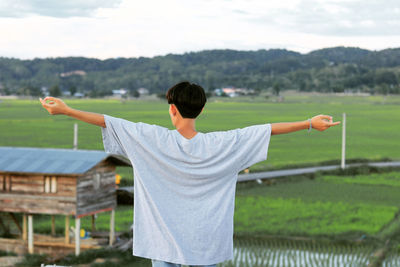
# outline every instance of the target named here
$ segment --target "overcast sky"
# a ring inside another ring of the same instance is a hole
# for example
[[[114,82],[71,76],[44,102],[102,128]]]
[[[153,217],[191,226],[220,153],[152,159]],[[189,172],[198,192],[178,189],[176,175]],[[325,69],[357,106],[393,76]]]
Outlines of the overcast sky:
[[[39,57],[80,56],[99,58],[152,56],[203,50],[208,49],[222,49],[251,50],[277,48],[283,48],[304,53],[317,49],[336,46],[352,46],[375,50],[400,47],[400,0],[224,0],[32,0],[0,0],[0,57],[12,57],[28,59]]]

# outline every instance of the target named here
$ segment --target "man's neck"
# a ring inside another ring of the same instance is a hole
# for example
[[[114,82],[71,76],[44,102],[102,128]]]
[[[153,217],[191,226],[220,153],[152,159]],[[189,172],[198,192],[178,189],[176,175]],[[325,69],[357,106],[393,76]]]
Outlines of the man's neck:
[[[177,123],[175,126],[177,130],[181,135],[187,139],[190,139],[194,137],[197,133],[196,129],[195,128],[195,119],[183,119],[178,122]]]

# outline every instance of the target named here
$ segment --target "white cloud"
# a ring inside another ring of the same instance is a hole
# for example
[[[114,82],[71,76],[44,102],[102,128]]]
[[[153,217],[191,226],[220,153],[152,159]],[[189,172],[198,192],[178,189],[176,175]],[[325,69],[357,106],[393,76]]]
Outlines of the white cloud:
[[[56,0],[0,0],[0,17],[19,17],[19,18],[38,15],[40,16],[59,17],[83,17],[92,16],[100,8],[111,8],[116,7],[120,4],[122,0],[66,0],[62,1]]]
[[[0,7],[10,7],[11,3],[20,4],[19,11],[22,15],[0,18],[0,46],[0,56],[27,58],[40,57],[73,56],[83,56],[101,58],[150,56],[210,49],[222,49],[226,48],[244,50],[283,48],[304,52],[316,49],[341,45],[348,46],[356,46],[369,49],[380,49],[400,46],[400,38],[398,14],[400,9],[400,4],[393,0],[388,0],[383,3],[373,0],[295,0],[291,1],[279,0],[208,0],[198,1],[176,0],[153,0],[139,1],[133,0],[113,1],[78,0],[70,1],[36,1],[20,0],[8,1],[0,0]],[[39,3],[54,3],[41,10]],[[81,11],[74,11],[74,7],[81,7]],[[4,12],[4,8],[0,8],[0,14]]]

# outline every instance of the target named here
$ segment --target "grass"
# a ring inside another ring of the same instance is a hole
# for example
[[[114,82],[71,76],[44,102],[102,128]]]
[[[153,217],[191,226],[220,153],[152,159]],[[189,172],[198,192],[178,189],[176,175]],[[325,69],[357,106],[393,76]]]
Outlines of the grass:
[[[133,206],[118,206],[116,210],[115,218],[115,230],[118,232],[128,232],[133,222]],[[34,215],[34,233],[49,233],[51,228],[51,217],[48,215]],[[109,231],[110,223],[110,212],[98,213],[96,219],[96,230],[103,231]],[[64,235],[65,221],[65,216],[55,215],[56,234],[62,236]],[[81,229],[91,232],[91,216],[87,216],[82,218],[81,219]],[[75,226],[75,220],[70,217],[70,226]]]
[[[27,254],[21,262],[16,265],[18,267],[32,267],[41,266],[41,264],[45,264],[53,266],[55,263],[58,266],[76,266],[80,264],[87,264],[87,266],[96,267],[102,266],[107,267],[129,266],[146,267],[150,267],[151,263],[149,260],[133,256],[131,250],[124,252],[115,249],[105,248],[104,249],[100,249],[83,251],[79,256],[69,255],[62,259],[57,261],[52,260],[51,258],[45,255],[32,254],[32,255]],[[103,259],[103,263],[97,263],[93,262],[97,259]]]
[[[250,183],[244,184],[238,184],[237,189],[235,217],[235,234],[240,235],[254,236],[261,235],[327,237],[335,239],[340,238],[357,238],[364,235],[380,239],[387,238],[400,230],[400,226],[397,217],[400,210],[400,196],[398,186],[392,186],[397,183],[398,172],[392,172],[367,175],[345,176],[318,176],[314,179],[303,177],[293,178],[288,182],[280,182],[274,185]]]
[[[197,123],[198,130],[205,132],[231,129],[270,122],[291,121],[303,120],[320,113],[331,114],[335,120],[340,120],[343,112],[347,112],[347,158],[363,158],[373,160],[384,158],[400,159],[400,144],[397,140],[400,129],[400,110],[396,101],[384,104],[375,97],[370,98],[319,96],[286,96],[286,102],[282,103],[257,101],[251,102],[219,102],[215,99],[211,99]],[[71,148],[73,135],[73,124],[78,121],[65,116],[51,116],[42,108],[37,100],[3,100],[0,104],[0,128],[5,130],[0,131],[0,146],[21,146]],[[341,127],[336,127],[322,133],[317,131],[309,133],[305,131],[293,133],[289,135],[273,136],[270,144],[268,160],[252,166],[252,170],[256,171],[283,167],[288,165],[311,164],[339,159],[341,151]],[[160,125],[165,127],[172,128],[167,110],[167,103],[160,101],[129,101],[122,103],[116,100],[106,100],[65,100],[69,105],[75,108],[112,115],[134,121],[141,121]],[[79,147],[83,149],[103,149],[100,128],[79,122]],[[391,98],[397,101],[400,97],[396,96]],[[127,176],[130,172],[122,171]]]
[[[372,169],[365,169],[365,173],[360,175],[352,170],[341,173],[317,176],[312,179],[308,177],[298,177],[272,185],[251,183],[238,184],[237,189],[235,223],[235,234],[248,236],[275,235],[283,236],[298,235],[313,237],[328,237],[334,239],[340,237],[356,239],[364,235],[377,239],[393,238],[400,229],[399,217],[400,201],[398,172],[368,174]],[[343,112],[347,113],[347,159],[374,161],[385,158],[393,160],[400,160],[400,143],[397,138],[400,128],[400,96],[395,96],[387,98],[379,96],[363,97],[355,97],[297,94],[287,94],[283,103],[274,102],[274,98],[211,99],[197,122],[197,130],[204,132],[231,129],[269,122],[292,121],[303,120],[317,114],[329,114],[339,121]],[[72,148],[74,119],[63,116],[49,116],[36,100],[3,100],[0,105],[0,146],[15,146]],[[271,137],[268,159],[251,167],[251,171],[257,171],[284,168],[288,166],[308,166],[336,162],[340,159],[341,145],[341,127],[336,127],[322,133],[315,131],[309,133],[303,131],[285,135]],[[167,110],[167,103],[159,101],[128,101],[123,103],[116,100],[66,100],[74,108],[125,118],[132,121],[141,121],[172,128]],[[79,122],[79,148],[84,149],[103,149],[100,128]],[[116,223],[116,231],[127,231],[132,223],[132,206],[122,206],[117,208]],[[50,216],[34,216],[35,232],[50,233]],[[109,226],[109,213],[101,213],[97,220],[97,229],[107,231]],[[118,168],[124,186],[132,183],[132,168]],[[64,229],[64,216],[56,216],[56,232],[62,236]],[[82,219],[82,228],[90,231],[91,227],[90,217]],[[110,259],[107,266],[114,264]]]
[[[316,236],[332,236],[357,233],[360,237],[363,234],[374,235],[379,232],[383,225],[387,224],[394,219],[394,215],[398,211],[398,207],[390,206],[359,204],[352,204],[341,202],[318,202],[312,203],[306,202],[300,199],[291,199],[273,198],[266,196],[238,197],[236,203],[237,208],[235,212],[235,232],[239,235],[260,235],[269,234],[273,235]]]
[[[326,181],[333,183],[351,184],[374,185],[379,185],[377,186],[385,185],[391,187],[400,187],[400,173],[398,172],[391,172],[389,173],[384,173],[365,175],[361,175],[346,177],[329,176],[325,176],[322,178]]]

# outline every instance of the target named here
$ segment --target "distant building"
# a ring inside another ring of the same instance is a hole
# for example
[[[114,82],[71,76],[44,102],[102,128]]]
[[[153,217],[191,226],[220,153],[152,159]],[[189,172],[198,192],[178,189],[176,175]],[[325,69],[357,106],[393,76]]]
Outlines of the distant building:
[[[121,88],[121,89],[112,90],[112,93],[114,97],[121,97],[119,98],[126,96],[128,91],[125,89]]]
[[[252,89],[242,88],[226,87],[224,88],[218,88],[214,90],[214,94],[217,96],[224,96],[233,97],[237,97],[241,95],[246,95],[253,94],[256,92]]]
[[[148,94],[150,93],[148,89],[144,88],[140,88],[137,90],[140,96],[146,95],[150,95]]]
[[[77,92],[72,96],[79,98],[83,98],[85,95],[83,93]]]
[[[67,72],[61,73],[60,72],[60,77],[64,77],[63,78],[75,75],[80,76],[85,76],[86,74],[86,72],[82,70],[76,70],[74,71]]]

